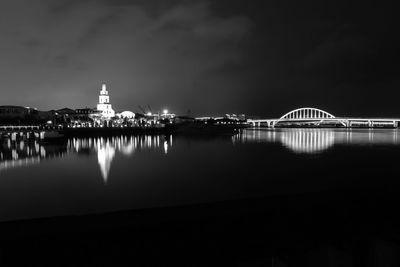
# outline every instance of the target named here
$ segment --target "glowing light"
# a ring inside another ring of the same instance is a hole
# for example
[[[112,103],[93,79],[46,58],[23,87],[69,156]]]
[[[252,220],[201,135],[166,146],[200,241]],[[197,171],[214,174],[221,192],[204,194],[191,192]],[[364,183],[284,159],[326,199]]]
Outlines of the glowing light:
[[[168,114],[168,110],[166,109],[164,109],[163,112],[164,115]]]
[[[167,141],[164,141],[164,153],[167,154],[168,152],[168,145]]]
[[[152,116],[152,114],[153,113],[149,112],[148,111],[147,116]]]

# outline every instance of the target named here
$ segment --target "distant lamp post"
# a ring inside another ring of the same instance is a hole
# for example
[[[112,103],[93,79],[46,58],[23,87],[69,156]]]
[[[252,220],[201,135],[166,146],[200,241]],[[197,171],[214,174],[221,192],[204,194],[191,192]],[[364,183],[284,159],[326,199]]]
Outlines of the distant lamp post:
[[[168,110],[166,109],[164,109],[163,112],[164,115],[167,115],[168,114]]]

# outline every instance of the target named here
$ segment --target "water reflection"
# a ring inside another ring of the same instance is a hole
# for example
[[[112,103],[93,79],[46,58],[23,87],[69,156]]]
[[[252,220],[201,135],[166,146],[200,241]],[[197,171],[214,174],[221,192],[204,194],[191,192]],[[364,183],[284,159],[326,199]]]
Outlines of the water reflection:
[[[7,140],[0,144],[0,171],[6,170],[12,168],[40,163],[41,160],[46,158],[63,157],[67,154],[67,147],[48,147],[46,148],[37,141],[32,142],[22,141],[17,142],[15,141]]]
[[[132,156],[136,151],[149,149],[151,150],[160,148],[161,141],[163,142],[164,153],[167,153],[171,142],[168,142],[166,137],[157,135],[153,136],[147,135],[149,136],[130,136],[112,137],[106,138],[102,137],[94,138],[74,138],[68,141],[68,149],[76,152],[77,153],[90,153],[95,152],[97,155],[98,162],[104,182],[107,183],[108,178],[110,171],[112,162],[117,152],[125,156]]]
[[[111,163],[115,155],[115,148],[109,144],[108,139],[106,143],[106,144],[97,147],[97,153],[98,163],[100,167],[101,173],[105,183],[107,183],[108,177],[110,171],[111,165]]]
[[[158,136],[152,136],[131,136],[109,137],[85,138],[72,138],[61,144],[43,144],[36,141],[35,142],[15,141],[7,140],[0,145],[0,171],[23,166],[39,163],[44,159],[51,158],[62,158],[70,154],[97,154],[97,159],[101,173],[105,183],[107,182],[113,160],[117,153],[127,156],[132,156],[136,151],[162,149],[161,153],[167,154],[172,144],[172,137]]]
[[[105,183],[107,183],[114,158],[119,154],[129,157],[140,151],[147,150],[155,150],[162,154],[168,154],[172,145],[172,136],[152,135],[147,136],[131,136],[109,137],[81,138],[72,138],[61,144],[44,144],[36,141],[32,142],[9,140],[3,140],[0,145],[0,172],[8,169],[40,163],[42,160],[50,158],[61,158],[71,154],[85,154],[89,155],[96,154],[100,172]],[[279,143],[289,150],[295,153],[321,153],[336,145],[400,145],[400,140],[398,137],[398,130],[394,129],[288,129],[251,129],[242,131],[242,132],[232,137],[234,143]]]
[[[245,130],[233,137],[233,142],[238,143],[259,142],[280,143],[294,153],[319,153],[325,151],[335,145],[343,144],[350,145],[400,145],[400,141],[398,137],[398,130],[394,129],[309,129],[251,129],[249,130]]]

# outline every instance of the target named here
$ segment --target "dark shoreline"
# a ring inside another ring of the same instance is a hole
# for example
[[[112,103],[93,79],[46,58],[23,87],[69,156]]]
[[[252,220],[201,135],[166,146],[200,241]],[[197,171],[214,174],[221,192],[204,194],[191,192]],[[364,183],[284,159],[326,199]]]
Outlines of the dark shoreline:
[[[162,134],[166,133],[165,128],[153,128],[147,127],[149,128],[139,127],[125,127],[127,128],[112,127],[108,128],[107,127],[103,128],[66,128],[61,131],[66,137],[83,137],[102,136],[125,135],[133,135],[138,134],[136,135],[151,134]]]
[[[215,135],[234,134],[240,129],[247,128],[247,126],[237,125],[216,125],[194,124],[184,124],[180,125],[168,125],[165,127],[116,127],[90,128],[66,128],[60,132],[67,137],[91,137],[106,136],[129,135],[172,135],[170,134],[179,135],[187,135],[192,136],[211,135],[209,136]]]
[[[260,199],[235,200],[213,203],[184,206],[113,212],[102,214],[82,215],[4,222],[0,222],[0,262],[7,266],[29,265],[96,266],[100,264],[123,266],[127,263],[136,263],[147,266],[162,266],[169,265],[188,266],[230,265],[238,263],[249,264],[260,262],[266,267],[272,259],[283,264],[278,266],[318,266],[309,264],[311,255],[318,257],[327,252],[340,255],[339,259],[348,262],[351,258],[354,266],[365,266],[377,252],[370,250],[382,243],[389,244],[391,250],[400,252],[400,221],[393,210],[399,202],[397,194],[376,190],[375,194],[348,192],[325,192],[271,197]]]

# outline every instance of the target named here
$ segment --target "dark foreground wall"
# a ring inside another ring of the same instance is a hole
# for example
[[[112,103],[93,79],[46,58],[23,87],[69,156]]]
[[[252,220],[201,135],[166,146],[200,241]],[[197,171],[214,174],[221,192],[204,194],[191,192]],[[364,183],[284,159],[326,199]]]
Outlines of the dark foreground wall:
[[[389,194],[363,194],[328,192],[322,193],[263,199],[241,200],[182,207],[119,212],[109,214],[65,217],[14,222],[3,222],[0,226],[0,266],[135,266],[252,266],[399,266],[400,262],[400,221],[397,217],[397,204],[400,198]]]

